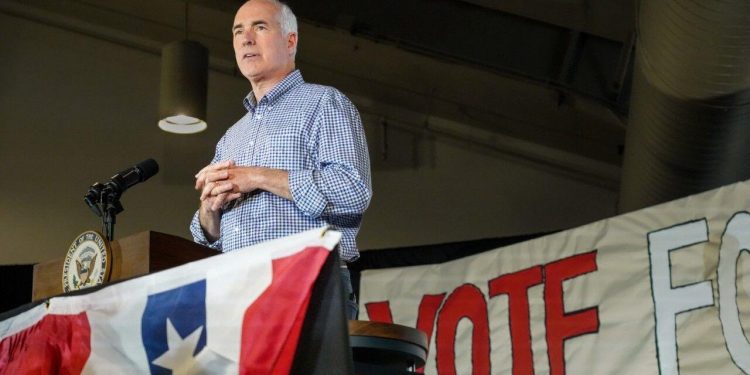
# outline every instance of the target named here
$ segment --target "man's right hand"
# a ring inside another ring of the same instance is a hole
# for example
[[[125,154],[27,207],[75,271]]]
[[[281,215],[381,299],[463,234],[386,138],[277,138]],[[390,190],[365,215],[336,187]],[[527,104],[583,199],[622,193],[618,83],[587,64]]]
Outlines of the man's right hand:
[[[195,175],[196,179],[195,189],[201,192],[200,201],[199,218],[201,226],[207,238],[211,243],[219,239],[220,229],[221,211],[226,203],[240,197],[241,193],[225,193],[214,196],[210,194],[211,190],[220,182],[228,178],[227,168],[235,166],[233,160],[222,161],[222,162],[206,166]]]

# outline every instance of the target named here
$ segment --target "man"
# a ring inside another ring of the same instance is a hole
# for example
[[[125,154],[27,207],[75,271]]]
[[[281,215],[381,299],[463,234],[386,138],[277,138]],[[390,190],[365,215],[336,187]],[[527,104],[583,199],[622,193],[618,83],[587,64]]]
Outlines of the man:
[[[295,56],[298,39],[296,18],[287,5],[274,0],[250,0],[237,11],[232,29],[235,55],[240,71],[250,82],[253,91],[242,101],[249,112],[229,129],[219,142],[212,162],[197,174],[195,187],[200,193],[200,206],[191,223],[191,231],[196,242],[224,251],[229,251],[327,224],[343,233],[340,245],[341,259],[348,262],[355,260],[359,255],[355,240],[365,210],[371,198],[370,168],[366,142],[359,114],[350,101],[339,91],[330,87],[305,83],[299,71],[295,69]],[[356,303],[353,297],[348,271],[343,263],[342,274],[350,299],[346,313],[351,319],[356,317]]]

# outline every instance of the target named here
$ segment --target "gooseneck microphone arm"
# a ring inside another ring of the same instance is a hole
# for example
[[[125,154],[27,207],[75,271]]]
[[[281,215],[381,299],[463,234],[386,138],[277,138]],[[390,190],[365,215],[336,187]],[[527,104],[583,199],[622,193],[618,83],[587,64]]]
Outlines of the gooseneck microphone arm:
[[[159,169],[158,164],[152,159],[148,159],[111,177],[109,181],[103,184],[97,182],[91,185],[87,193],[84,197],[84,201],[97,216],[102,218],[102,229],[108,241],[112,241],[114,237],[114,228],[116,221],[116,215],[124,210],[119,200],[123,192],[135,185],[146,180],[156,174]]]

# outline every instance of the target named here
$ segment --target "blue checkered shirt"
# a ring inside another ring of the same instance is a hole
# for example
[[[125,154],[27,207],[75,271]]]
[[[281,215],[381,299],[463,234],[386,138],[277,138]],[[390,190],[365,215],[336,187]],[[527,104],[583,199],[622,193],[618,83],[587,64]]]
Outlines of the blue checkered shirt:
[[[229,129],[218,143],[212,163],[232,159],[239,166],[259,166],[289,171],[290,201],[265,191],[252,192],[229,204],[222,210],[219,240],[208,243],[200,224],[197,211],[193,218],[190,228],[196,242],[223,251],[229,251],[272,239],[327,225],[343,233],[340,245],[341,258],[353,262],[359,255],[356,239],[364,211],[368,207],[372,193],[368,152],[362,124],[357,110],[347,97],[333,87],[305,83],[300,72],[296,69],[257,102],[252,92],[242,101],[249,112]]]

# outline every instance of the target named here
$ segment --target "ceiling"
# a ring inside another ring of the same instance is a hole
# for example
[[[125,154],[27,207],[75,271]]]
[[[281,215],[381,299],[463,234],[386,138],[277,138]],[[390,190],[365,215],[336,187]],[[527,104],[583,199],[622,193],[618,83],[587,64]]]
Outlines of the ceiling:
[[[351,96],[362,112],[407,129],[432,132],[536,162],[615,190],[618,184],[625,124],[628,111],[635,6],[632,0],[358,0],[335,0],[315,1],[289,0],[300,21],[299,67],[316,81],[337,86]],[[211,69],[236,76],[230,34],[234,12],[243,0],[67,0],[5,0],[0,3],[1,12],[158,54],[164,44],[187,36],[209,47]]]

